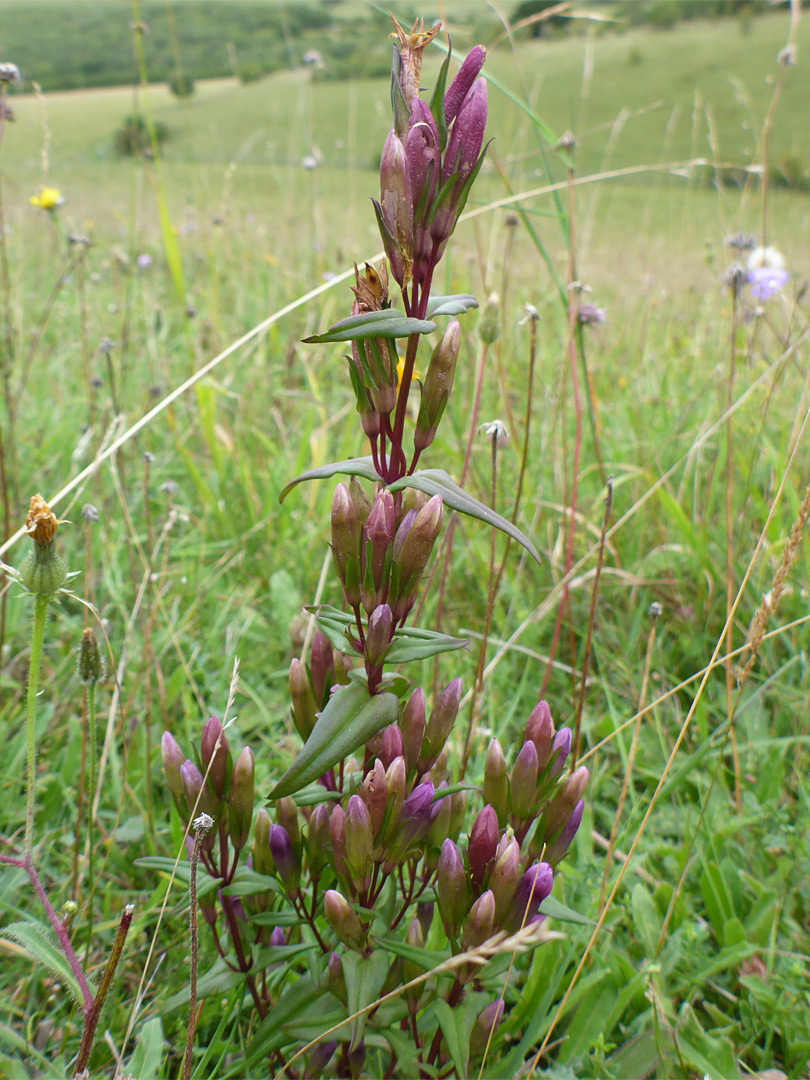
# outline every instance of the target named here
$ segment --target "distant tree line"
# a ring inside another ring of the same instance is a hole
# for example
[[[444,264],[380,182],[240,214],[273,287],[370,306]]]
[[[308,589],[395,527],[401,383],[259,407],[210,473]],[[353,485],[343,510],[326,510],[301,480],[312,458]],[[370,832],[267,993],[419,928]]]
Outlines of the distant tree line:
[[[610,9],[610,13],[623,22],[633,26],[646,24],[658,28],[667,28],[683,20],[699,18],[718,18],[732,16],[745,17],[762,13],[770,6],[767,0],[591,0],[591,4]],[[513,10],[511,18],[512,24],[532,18],[558,5],[561,0],[522,0]],[[526,29],[534,37],[563,29],[571,23],[563,14],[533,21]]]

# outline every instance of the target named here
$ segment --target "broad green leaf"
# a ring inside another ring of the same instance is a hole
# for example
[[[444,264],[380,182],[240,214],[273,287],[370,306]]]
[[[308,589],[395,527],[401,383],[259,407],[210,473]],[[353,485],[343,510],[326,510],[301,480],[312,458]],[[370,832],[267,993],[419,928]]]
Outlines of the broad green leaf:
[[[444,470],[436,469],[418,471],[397,481],[388,488],[392,492],[410,487],[430,495],[440,494],[445,505],[454,510],[485,522],[510,536],[523,546],[540,565],[541,561],[537,550],[527,536],[513,524],[491,509],[468,494],[454,482]]]
[[[338,462],[329,463],[303,473],[288,483],[282,490],[279,496],[279,503],[283,502],[289,492],[300,483],[311,480],[326,478],[339,474],[362,477],[373,482],[380,479],[373,465],[372,458],[370,457],[353,458]]]
[[[475,993],[467,995],[464,1000],[453,1008],[441,999],[434,1002],[434,1011],[439,1022],[443,1036],[458,1076],[463,1078],[468,1075],[467,1068],[469,1057],[469,1049],[470,1035],[477,1016],[488,1000],[486,995]]]
[[[360,340],[365,338],[382,337],[389,339],[407,337],[413,334],[428,334],[436,329],[435,323],[406,316],[394,309],[389,308],[351,316],[331,326],[325,333],[308,337],[302,340],[306,343],[324,344],[345,341]]]
[[[376,950],[367,956],[351,952],[342,956],[342,964],[346,984],[348,1011],[350,1015],[366,1007],[376,1001],[379,996],[388,971],[390,962],[384,950]],[[368,1017],[367,1012],[351,1021],[351,1049],[354,1049],[362,1038]]]
[[[386,663],[397,664],[415,660],[422,660],[438,654],[468,647],[467,640],[416,627],[406,627],[397,630],[392,643],[385,657]],[[327,605],[305,608],[316,617],[320,628],[337,650],[345,651],[348,644],[345,631],[355,626],[354,615]]]
[[[293,794],[322,775],[384,727],[396,721],[399,707],[398,699],[389,692],[370,697],[367,687],[358,681],[337,689],[320,715],[303,749],[270,793],[269,798],[274,799]]]
[[[4,938],[16,941],[30,958],[41,963],[51,970],[69,989],[78,1005],[83,1006],[84,1002],[82,992],[64,954],[42,925],[32,922],[15,922],[3,928],[0,940]],[[94,994],[94,989],[90,985],[90,993]]]
[[[478,308],[478,302],[475,297],[469,294],[456,294],[448,296],[433,296],[429,301],[426,314],[429,319],[436,316],[447,315],[453,316],[462,314],[471,309]]]
[[[595,926],[594,920],[580,914],[567,906],[552,896],[548,896],[542,902],[539,910],[548,917],[556,919],[563,922],[567,922],[583,925]]]
[[[127,1073],[142,1080],[156,1080],[163,1056],[163,1047],[164,1043],[162,1023],[159,1017],[154,1017],[146,1022],[140,1030],[136,1046],[127,1067]]]

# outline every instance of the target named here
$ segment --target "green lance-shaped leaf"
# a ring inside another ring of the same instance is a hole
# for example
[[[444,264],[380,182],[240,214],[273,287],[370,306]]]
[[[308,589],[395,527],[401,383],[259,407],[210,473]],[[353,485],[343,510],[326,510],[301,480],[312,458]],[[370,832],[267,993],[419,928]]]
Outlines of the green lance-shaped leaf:
[[[451,47],[448,39],[447,54],[441,66],[439,74],[430,102],[430,108],[438,133],[440,151],[444,152],[447,141],[447,127],[444,109],[444,99],[451,56]]]
[[[487,506],[471,496],[456,484],[444,470],[430,469],[418,471],[391,484],[389,490],[393,492],[410,487],[429,495],[439,494],[447,507],[460,513],[476,518],[509,535],[524,547],[540,565],[540,556],[529,538],[513,524]]]
[[[453,316],[463,314],[467,311],[479,307],[478,302],[475,297],[470,294],[455,294],[448,296],[432,296],[428,303],[427,314],[428,319],[444,315]]]
[[[389,968],[389,958],[384,950],[377,949],[367,956],[348,952],[341,957],[346,984],[348,1011],[350,1015],[366,1007],[376,1001],[380,994]],[[364,1013],[350,1022],[352,1050],[362,1038],[369,1013]]]
[[[362,683],[356,681],[338,689],[332,696],[317,721],[301,752],[270,793],[269,800],[293,794],[322,775],[384,727],[396,721],[398,713],[398,699],[391,692],[370,696],[367,687]]]
[[[487,996],[479,993],[469,994],[460,1004],[453,1008],[442,1000],[434,1002],[434,1011],[438,1020],[449,1052],[458,1076],[467,1076],[470,1036],[476,1017],[482,1006],[489,1002]]]
[[[386,654],[386,663],[397,664],[417,660],[423,660],[439,654],[468,647],[467,639],[458,638],[428,630],[415,627],[404,627],[395,632],[393,641]],[[307,611],[315,615],[320,628],[334,648],[344,652],[348,644],[346,631],[351,631],[355,624],[353,615],[328,605],[322,605],[315,607],[307,607]]]
[[[302,340],[306,343],[331,343],[377,337],[392,338],[407,337],[412,334],[425,334],[433,332],[436,328],[435,324],[429,321],[408,317],[392,308],[353,315],[331,326],[325,333],[308,337]]]
[[[300,483],[311,480],[326,478],[339,474],[362,477],[370,481],[378,481],[379,477],[373,465],[372,457],[352,458],[337,462],[328,463],[301,474],[286,485],[279,495],[279,503],[283,502],[289,492]]]
[[[15,922],[3,928],[1,940],[10,939],[17,942],[29,958],[42,964],[51,970],[68,988],[72,996],[80,1006],[83,1002],[83,993],[64,954],[41,924],[33,922]],[[92,985],[89,990],[94,993]]]

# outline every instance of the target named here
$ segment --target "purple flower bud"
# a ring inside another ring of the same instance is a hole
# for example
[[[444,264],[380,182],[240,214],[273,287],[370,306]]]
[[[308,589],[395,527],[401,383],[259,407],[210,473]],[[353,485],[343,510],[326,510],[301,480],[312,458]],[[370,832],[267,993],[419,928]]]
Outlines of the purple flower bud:
[[[254,839],[252,847],[252,864],[257,873],[268,876],[272,874],[274,865],[269,845],[269,834],[271,823],[269,815],[264,807],[257,810],[254,828]]]
[[[363,530],[364,553],[364,570],[361,595],[362,602],[367,612],[371,613],[377,606],[386,586],[395,526],[393,496],[386,490],[381,490],[376,497]]]
[[[445,120],[448,126],[453,122],[463,102],[480,72],[486,57],[486,50],[484,46],[478,45],[471,49],[445,92],[444,103]]]
[[[404,539],[396,564],[397,569],[396,586],[393,581],[388,601],[391,605],[395,622],[400,622],[407,614],[415,602],[417,588],[441,528],[443,514],[441,498],[437,493],[419,511],[407,535]]]
[[[272,931],[270,939],[270,945],[273,947],[281,947],[286,945],[286,940],[284,932],[282,928],[277,926]]]
[[[580,799],[557,838],[548,846],[545,853],[547,862],[554,868],[560,862],[567,852],[579,828],[584,810],[584,800]]]
[[[554,727],[549,707],[545,701],[540,701],[531,712],[527,722],[525,737],[533,742],[537,751],[539,769],[543,770],[548,761],[554,736]]]
[[[325,864],[328,852],[331,846],[330,827],[330,814],[326,804],[322,803],[316,806],[310,817],[307,836],[307,860],[310,878],[315,882],[320,879],[322,869]]]
[[[359,795],[352,795],[348,803],[345,820],[346,862],[353,881],[359,892],[364,892],[369,888],[372,866],[371,856],[373,845],[371,821],[367,807]]]
[[[533,865],[525,871],[521,878],[504,928],[513,933],[528,922],[536,914],[541,903],[551,892],[553,884],[553,874],[551,866],[544,861]]]
[[[341,1002],[346,1003],[346,990],[345,977],[342,962],[340,956],[334,951],[330,953],[327,964],[328,984],[330,990]]]
[[[488,884],[495,900],[496,922],[500,922],[509,910],[517,889],[520,876],[520,847],[516,838],[511,838],[502,852],[497,855],[491,871]]]
[[[391,763],[386,772],[385,778],[386,790],[386,806],[383,822],[382,841],[385,845],[398,831],[406,784],[406,770],[404,758],[400,755]]]
[[[208,786],[218,801],[224,797],[228,765],[228,743],[221,723],[216,717],[212,716],[206,722],[203,728],[201,738],[201,756],[203,771],[207,773]]]
[[[317,708],[324,707],[327,693],[333,681],[334,671],[333,649],[328,639],[320,629],[316,629],[313,638],[310,656],[310,674],[313,693]]]
[[[277,825],[271,825],[269,831],[269,845],[276,871],[286,890],[293,896],[297,896],[300,870],[296,860],[289,835],[284,827]]]
[[[571,732],[569,728],[564,727],[555,735],[550,753],[550,759],[551,763],[549,771],[549,777],[553,779],[559,776],[562,772],[571,747]]]
[[[417,915],[422,931],[423,939],[427,937],[432,924],[434,905],[432,901],[422,901],[417,904]]]
[[[383,660],[390,646],[394,629],[392,613],[388,604],[382,604],[374,609],[369,618],[365,642],[365,653],[367,661],[374,666],[379,665]]]
[[[331,545],[334,564],[344,590],[347,601],[352,607],[358,606],[360,601],[359,584],[359,565],[362,527],[357,508],[345,484],[339,483],[336,488],[333,497],[331,515]]]
[[[238,757],[233,769],[228,795],[230,840],[235,849],[239,850],[246,844],[250,834],[250,829],[253,812],[254,790],[254,757],[250,747],[244,747]]]
[[[346,945],[355,949],[361,949],[364,941],[365,935],[358,917],[343,896],[337,890],[328,890],[324,895],[324,914],[341,941]]]
[[[290,664],[289,677],[289,687],[293,720],[297,730],[302,740],[306,741],[315,724],[316,716],[316,704],[304,665],[297,658],[293,658]]]
[[[382,734],[381,751],[381,759],[386,770],[396,758],[404,756],[404,747],[401,733],[397,724],[391,724],[383,730]]]
[[[275,802],[275,822],[286,830],[290,838],[292,847],[297,859],[301,857],[301,838],[298,820],[298,808],[292,796],[285,796]]]
[[[418,785],[404,801],[400,813],[398,830],[387,852],[387,859],[395,863],[405,855],[407,851],[425,837],[438,810],[433,803],[434,785],[429,782]]]
[[[478,947],[491,937],[494,933],[495,903],[492,891],[486,890],[473,905],[467,917],[462,934],[461,941],[462,950],[466,950]]]
[[[557,790],[544,815],[544,839],[547,844],[551,843],[559,831],[569,819],[573,809],[584,793],[589,777],[589,772],[586,766],[580,766]]]
[[[522,747],[513,767],[510,779],[510,804],[513,820],[520,821],[529,817],[535,800],[537,786],[538,758],[537,752],[533,742],[527,740]]]
[[[161,742],[161,750],[164,769],[168,786],[171,793],[176,799],[183,799],[183,784],[180,773],[180,769],[184,761],[183,755],[176,741],[168,731],[164,731]]]
[[[205,812],[213,817],[216,810],[216,802],[208,789],[204,787],[202,773],[192,761],[187,760],[180,766],[180,774],[187,811],[191,818]],[[214,835],[213,830],[206,838],[205,842]]]
[[[426,711],[424,691],[422,687],[418,687],[411,696],[403,712],[399,725],[401,731],[406,765],[410,769],[415,767],[421,750],[426,724]]]
[[[455,678],[436,697],[432,711],[426,727],[422,750],[420,754],[420,767],[430,767],[436,759],[444,746],[445,742],[453,727],[458,710],[461,694],[462,684],[460,678]]]
[[[372,769],[367,774],[361,786],[359,794],[367,809],[371,824],[372,836],[377,839],[385,814],[387,799],[386,774],[381,760],[377,758]]]
[[[447,935],[456,937],[467,910],[468,900],[467,878],[458,848],[451,839],[446,839],[442,845],[437,874],[436,886],[440,915]]]
[[[498,839],[498,825],[497,814],[492,806],[487,805],[478,814],[473,824],[468,843],[468,860],[471,877],[476,886],[480,888],[483,883],[486,872],[495,856]]]
[[[505,759],[500,745],[497,739],[493,738],[490,743],[487,751],[484,770],[483,793],[485,802],[493,807],[497,813],[499,825],[505,828],[507,817],[508,783]]]
[[[461,183],[467,178],[476,163],[482,148],[487,115],[487,92],[486,81],[480,77],[473,84],[460,107],[448,141],[443,163],[442,182],[457,173]]]
[[[413,229],[413,197],[408,170],[408,164],[404,145],[392,127],[385,142],[380,161],[380,198],[381,234],[393,277],[402,289],[409,282],[412,257]]]
[[[439,135],[429,106],[419,98],[414,98],[405,145],[408,174],[410,179],[413,210],[413,244],[414,278],[418,281],[422,280],[426,271],[430,254],[430,236],[426,226],[434,198],[441,170],[441,156]]]
[[[502,1019],[504,1010],[504,1001],[501,999],[488,1005],[477,1017],[470,1036],[470,1056],[474,1058],[481,1056],[484,1052],[487,1045]]]
[[[350,877],[346,863],[345,818],[344,812],[339,804],[334,806],[330,820],[330,832],[331,846],[334,868],[338,876],[345,879]]]
[[[317,1080],[322,1076],[328,1065],[337,1047],[337,1043],[334,1039],[318,1044],[314,1047],[307,1060],[305,1075],[313,1080]]]
[[[417,509],[410,509],[405,513],[397,530],[395,536],[392,551],[392,560],[398,561],[405,539],[409,532],[417,515]]]

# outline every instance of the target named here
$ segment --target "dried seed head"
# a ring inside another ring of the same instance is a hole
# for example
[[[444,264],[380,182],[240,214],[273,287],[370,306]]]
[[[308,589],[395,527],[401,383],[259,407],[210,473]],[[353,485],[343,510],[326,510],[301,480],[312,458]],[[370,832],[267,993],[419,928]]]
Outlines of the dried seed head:
[[[41,495],[38,493],[31,497],[29,509],[25,522],[25,530],[39,546],[43,547],[51,544],[60,523]]]
[[[95,635],[91,627],[86,627],[82,634],[80,648],[78,672],[80,681],[85,685],[94,684],[102,680],[105,674],[104,663]]]

